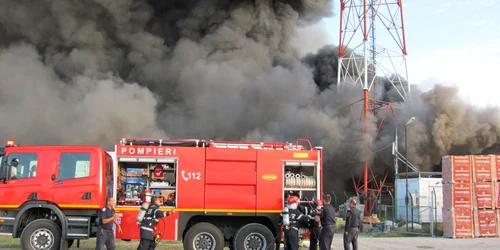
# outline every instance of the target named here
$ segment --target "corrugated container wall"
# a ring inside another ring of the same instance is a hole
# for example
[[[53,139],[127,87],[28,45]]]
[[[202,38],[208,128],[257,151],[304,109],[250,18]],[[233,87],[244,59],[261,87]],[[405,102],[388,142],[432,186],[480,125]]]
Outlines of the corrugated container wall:
[[[461,156],[443,156],[442,161],[443,185],[443,213],[445,218],[443,223],[444,237],[457,238],[494,237],[499,237],[500,193],[499,194],[500,185],[500,155],[463,155]]]

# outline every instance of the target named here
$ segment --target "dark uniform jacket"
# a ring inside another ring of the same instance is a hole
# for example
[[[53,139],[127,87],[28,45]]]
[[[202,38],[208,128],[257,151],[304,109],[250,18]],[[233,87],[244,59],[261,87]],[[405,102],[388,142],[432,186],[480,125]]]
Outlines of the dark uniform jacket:
[[[335,226],[336,217],[335,214],[335,208],[330,204],[325,204],[322,209],[322,211],[320,215],[321,223],[322,227],[329,226]]]
[[[148,208],[146,212],[146,214],[143,220],[140,225],[140,237],[145,239],[154,240],[154,232],[159,221],[159,219],[170,215],[169,212],[164,212],[160,211],[159,207],[154,204],[151,204]]]
[[[305,219],[308,219],[297,209],[290,209],[289,211],[289,215],[290,225],[285,229],[293,229],[298,230],[301,224],[302,221],[303,223]]]
[[[320,229],[321,223],[316,221],[314,217],[317,215],[319,216],[321,213],[322,209],[318,210],[312,210],[310,214],[309,215],[309,229],[313,235],[314,237],[319,238],[320,233]]]
[[[362,225],[361,216],[361,211],[356,208],[351,208],[347,211],[346,216],[345,231],[348,231],[350,227],[351,228],[357,228],[361,229]]]
[[[100,228],[110,230],[112,230],[114,222],[112,221],[106,224],[103,224],[104,219],[108,219],[112,217],[115,213],[115,212],[114,208],[111,208],[111,209],[106,206],[101,210],[100,218],[99,223],[100,221]]]

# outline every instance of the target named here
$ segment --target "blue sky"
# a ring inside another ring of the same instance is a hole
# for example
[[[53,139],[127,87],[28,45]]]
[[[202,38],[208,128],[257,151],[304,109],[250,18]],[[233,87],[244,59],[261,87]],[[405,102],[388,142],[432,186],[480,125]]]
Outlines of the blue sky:
[[[458,86],[460,90],[460,95],[466,100],[479,107],[490,106],[500,106],[500,100],[496,97],[500,95],[500,86],[498,74],[500,70],[498,60],[500,56],[500,29],[498,13],[500,9],[500,0],[462,0],[446,1],[424,0],[403,0],[404,21],[407,40],[408,57],[407,57],[409,81],[414,84],[419,84],[420,88],[427,89],[436,83]],[[338,45],[340,0],[334,0],[334,8],[335,16],[306,29],[301,29],[299,33],[304,52],[313,51],[326,44]],[[387,47],[396,45],[387,32],[379,32],[376,37],[378,45]],[[357,40],[356,44],[362,42]]]

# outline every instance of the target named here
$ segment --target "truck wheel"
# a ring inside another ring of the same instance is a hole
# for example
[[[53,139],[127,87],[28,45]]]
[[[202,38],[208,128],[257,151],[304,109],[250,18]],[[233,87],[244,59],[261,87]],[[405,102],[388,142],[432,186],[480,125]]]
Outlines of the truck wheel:
[[[275,249],[275,240],[273,235],[271,231],[266,227],[261,224],[255,223],[250,223],[240,228],[236,233],[233,240],[233,245],[236,250],[270,250]]]
[[[28,224],[21,234],[21,243],[22,249],[47,250],[54,250],[59,249],[60,240],[61,236],[61,231],[59,227],[55,222],[45,219],[38,219]]]
[[[189,250],[223,250],[224,246],[224,237],[221,231],[215,226],[212,224],[203,222],[195,225],[188,230],[184,239],[184,249]]]

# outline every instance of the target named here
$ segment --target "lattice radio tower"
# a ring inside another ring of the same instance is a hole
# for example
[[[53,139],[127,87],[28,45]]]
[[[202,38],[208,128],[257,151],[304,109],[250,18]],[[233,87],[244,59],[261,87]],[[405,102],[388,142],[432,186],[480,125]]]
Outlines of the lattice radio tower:
[[[368,112],[377,112],[381,109],[385,109],[381,122],[378,126],[377,132],[379,131],[383,121],[389,110],[395,115],[392,103],[377,100],[374,86],[377,84],[377,79],[385,78],[384,85],[390,84],[397,92],[403,101],[409,100],[411,95],[410,86],[408,82],[406,58],[407,52],[403,16],[403,5],[402,0],[340,0],[341,7],[340,20],[338,79],[337,85],[342,90],[342,84],[359,84],[363,92],[363,106],[364,132],[368,133]],[[378,197],[384,185],[388,172],[379,183],[369,164],[365,160],[363,173],[358,181],[353,179],[356,192],[364,194],[365,215],[371,215],[375,205],[376,199],[371,199],[367,197]],[[378,44],[374,43],[376,35],[378,39]]]

